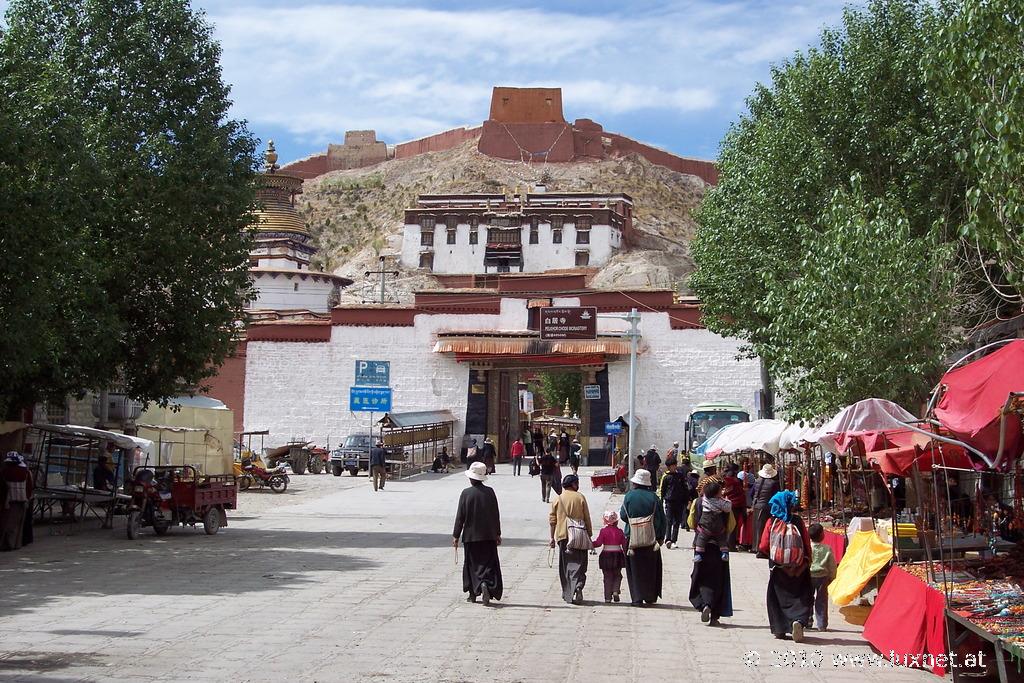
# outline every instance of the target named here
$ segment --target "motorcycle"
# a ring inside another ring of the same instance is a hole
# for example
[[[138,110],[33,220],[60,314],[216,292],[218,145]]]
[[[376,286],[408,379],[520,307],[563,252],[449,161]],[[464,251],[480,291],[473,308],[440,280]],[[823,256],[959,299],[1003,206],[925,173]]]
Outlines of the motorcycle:
[[[126,530],[129,539],[137,538],[140,528],[146,526],[151,526],[156,534],[162,536],[168,532],[172,524],[170,505],[171,493],[171,480],[167,477],[157,478],[153,470],[139,468],[132,482],[132,495],[127,516]]]
[[[243,462],[241,476],[238,480],[239,490],[248,490],[251,486],[256,485],[260,488],[269,487],[273,493],[284,493],[290,480],[287,473],[287,464],[283,463],[273,468],[265,469],[250,462]]]

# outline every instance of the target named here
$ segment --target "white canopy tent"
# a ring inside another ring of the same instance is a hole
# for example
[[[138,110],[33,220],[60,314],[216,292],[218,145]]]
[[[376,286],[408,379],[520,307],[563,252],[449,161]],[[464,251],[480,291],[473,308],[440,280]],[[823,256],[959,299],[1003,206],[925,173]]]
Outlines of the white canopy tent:
[[[751,422],[739,423],[732,425],[719,431],[706,451],[709,458],[714,457],[721,453],[728,454],[746,451],[758,450],[777,455],[780,449],[780,438],[789,426],[785,421],[772,419],[760,419]]]

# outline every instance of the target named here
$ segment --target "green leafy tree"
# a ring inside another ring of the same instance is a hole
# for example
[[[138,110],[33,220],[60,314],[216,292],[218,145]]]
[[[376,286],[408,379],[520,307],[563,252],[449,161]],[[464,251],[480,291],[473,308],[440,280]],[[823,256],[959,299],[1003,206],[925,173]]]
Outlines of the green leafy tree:
[[[0,109],[5,127],[28,138],[0,146],[0,174],[18,181],[0,190],[4,268],[0,280],[0,311],[5,362],[0,370],[0,388],[6,406],[118,384],[137,399],[156,400],[193,389],[213,373],[232,347],[233,328],[252,292],[247,272],[254,195],[255,141],[244,125],[228,118],[228,88],[221,79],[220,52],[209,25],[182,0],[13,0],[6,16],[7,28],[0,38]]]
[[[925,68],[936,89],[946,95],[949,108],[962,123],[956,158],[968,185],[966,193],[967,217],[958,230],[967,246],[966,252],[985,282],[1001,300],[1024,305],[1024,4],[1016,0],[965,0],[954,6],[950,19],[940,30],[933,50],[925,62]]]
[[[579,415],[581,411],[581,388],[582,374],[573,372],[546,372],[538,374],[539,392],[548,407],[557,408],[560,414],[568,398],[571,413]]]
[[[819,44],[772,69],[771,84],[758,86],[748,100],[748,113],[732,126],[721,145],[719,184],[709,192],[698,212],[698,230],[692,249],[697,268],[689,284],[704,302],[705,319],[710,329],[746,340],[748,351],[761,356],[784,389],[785,410],[793,417],[816,418],[856,399],[881,395],[915,407],[958,327],[967,328],[991,315],[986,271],[965,261],[965,255],[976,250],[1008,284],[1019,269],[1019,233],[1007,237],[1007,186],[1019,177],[1020,139],[994,140],[976,132],[984,88],[966,98],[955,86],[972,73],[980,83],[1017,84],[1021,73],[981,61],[987,40],[1017,42],[997,51],[1007,58],[1020,46],[1020,7],[1012,11],[1010,0],[997,0],[1002,9],[986,7],[985,22],[956,5],[914,0],[873,0],[864,10],[847,9],[841,27],[824,30]],[[989,113],[991,125],[1013,130],[1004,113]],[[971,16],[977,43],[958,40]],[[960,52],[962,63],[943,66],[951,50]],[[999,168],[979,173],[982,160],[999,162]],[[996,109],[1013,109],[1006,97]],[[1002,28],[986,32],[986,20]]]
[[[951,290],[955,282],[949,269],[950,249],[936,248],[929,237],[912,237],[909,221],[895,203],[865,199],[858,178],[854,179],[852,191],[836,191],[820,222],[822,231],[809,236],[805,252],[815,254],[786,289],[786,301],[777,301],[773,292],[761,304],[764,314],[773,316],[773,331],[783,343],[771,350],[777,366],[787,370],[780,376],[780,388],[792,415],[802,418],[834,414],[839,408],[869,396],[884,398],[909,405],[929,389],[940,358],[948,342],[949,302],[933,295],[936,291]]]

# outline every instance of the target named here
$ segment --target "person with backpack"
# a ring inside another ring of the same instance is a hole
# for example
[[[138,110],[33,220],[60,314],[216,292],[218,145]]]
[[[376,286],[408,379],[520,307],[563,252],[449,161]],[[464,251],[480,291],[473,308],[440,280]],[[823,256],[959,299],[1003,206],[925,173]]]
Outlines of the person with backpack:
[[[579,478],[573,474],[568,474],[562,482],[563,491],[552,504],[549,516],[550,538],[550,548],[557,547],[559,574],[563,600],[574,605],[582,605],[588,565],[588,552],[593,548],[591,540],[593,533],[589,508],[585,496],[579,493]]]
[[[790,634],[795,642],[803,642],[804,630],[811,622],[814,594],[810,570],[812,552],[809,535],[802,519],[793,512],[798,498],[794,491],[782,490],[770,499],[768,508],[770,516],[759,542],[759,550],[768,556],[770,573],[766,601],[769,624],[773,635],[778,639],[784,639]]]
[[[715,481],[710,483],[704,488],[700,503],[700,514],[696,519],[697,523],[694,541],[694,563],[701,562],[709,546],[714,546],[713,552],[718,552],[723,562],[727,562],[729,555],[728,541],[730,534],[728,521],[732,516],[732,509],[730,501],[724,496],[724,486],[720,483]]]
[[[660,491],[669,525],[666,543],[666,549],[677,548],[679,528],[685,523],[686,512],[690,498],[690,492],[687,479],[688,469],[680,470],[675,458],[669,457],[666,462],[668,470],[661,480]]]
[[[668,526],[663,506],[655,493],[651,473],[644,468],[636,471],[631,481],[634,486],[624,497],[618,516],[625,522],[625,534],[627,541],[626,576],[632,604],[638,606],[655,603],[662,593],[663,569],[660,545],[664,542]]]

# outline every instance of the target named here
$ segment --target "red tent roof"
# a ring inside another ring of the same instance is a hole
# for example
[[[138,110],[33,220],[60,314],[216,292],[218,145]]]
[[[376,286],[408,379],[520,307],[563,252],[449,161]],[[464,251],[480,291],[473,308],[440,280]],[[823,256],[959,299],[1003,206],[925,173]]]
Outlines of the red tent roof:
[[[1011,392],[1024,392],[1024,340],[1017,340],[986,356],[947,373],[940,382],[946,387],[934,411],[942,425],[959,439],[992,457],[998,452],[1001,420],[999,415]],[[1023,444],[1020,419],[1011,414],[1006,420],[1006,444],[1002,461],[1019,457]]]

